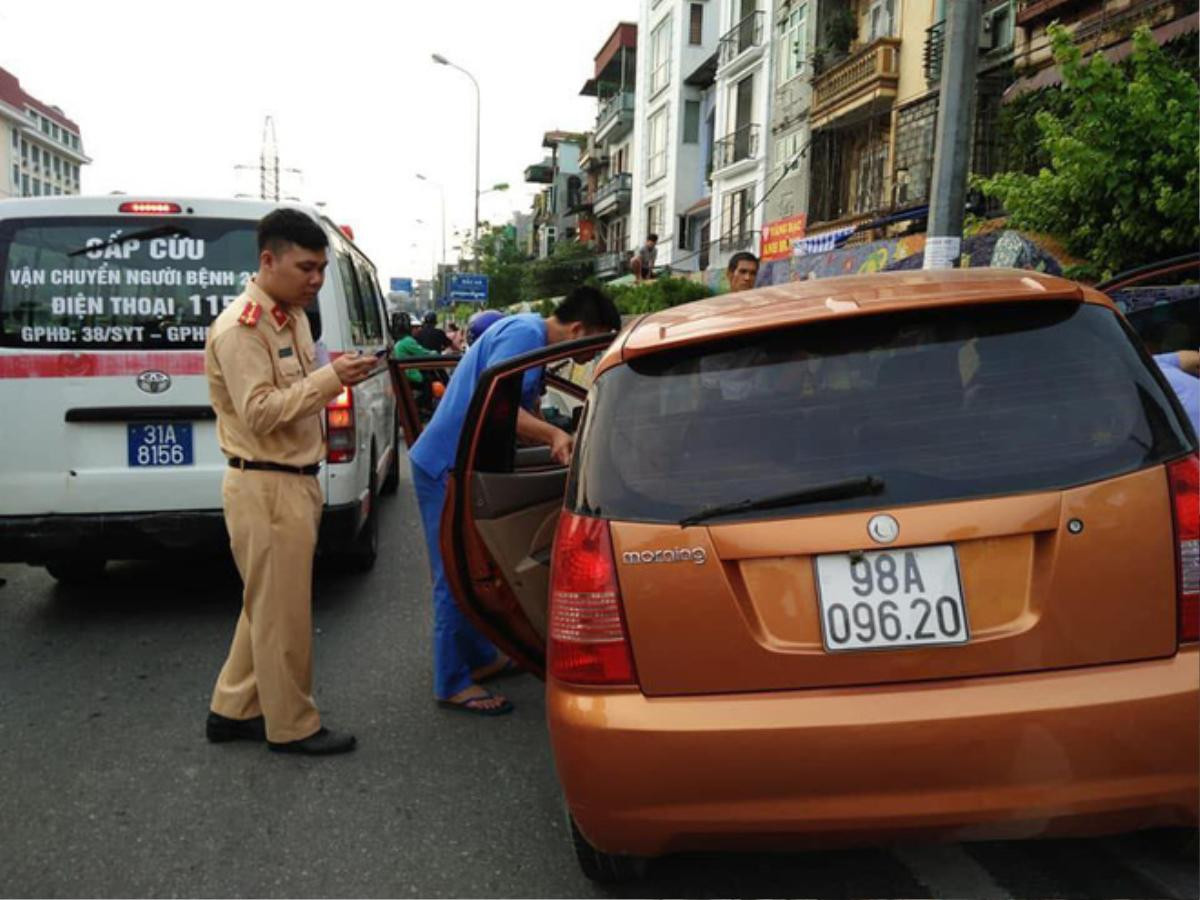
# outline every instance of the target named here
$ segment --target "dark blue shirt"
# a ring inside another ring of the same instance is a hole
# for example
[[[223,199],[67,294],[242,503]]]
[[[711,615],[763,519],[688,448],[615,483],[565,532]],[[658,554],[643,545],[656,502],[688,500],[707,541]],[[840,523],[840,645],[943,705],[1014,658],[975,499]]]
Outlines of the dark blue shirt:
[[[459,439],[475,388],[482,373],[496,364],[533,350],[544,348],[548,341],[545,320],[535,314],[521,314],[505,317],[490,327],[469,348],[454,370],[446,390],[430,422],[410,451],[410,460],[432,478],[440,478],[454,463]],[[540,394],[542,371],[539,366],[524,372],[522,389],[522,406],[534,408]]]

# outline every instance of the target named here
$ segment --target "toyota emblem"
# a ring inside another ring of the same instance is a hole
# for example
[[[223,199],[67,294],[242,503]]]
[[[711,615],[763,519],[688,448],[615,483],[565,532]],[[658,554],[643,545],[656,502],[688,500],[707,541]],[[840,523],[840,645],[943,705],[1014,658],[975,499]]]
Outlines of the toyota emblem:
[[[877,515],[870,520],[868,526],[868,532],[872,539],[881,544],[889,544],[896,540],[899,534],[899,523],[889,515]]]
[[[171,378],[167,373],[157,370],[149,370],[141,373],[137,376],[136,381],[138,388],[144,392],[152,394],[161,394],[171,387]]]

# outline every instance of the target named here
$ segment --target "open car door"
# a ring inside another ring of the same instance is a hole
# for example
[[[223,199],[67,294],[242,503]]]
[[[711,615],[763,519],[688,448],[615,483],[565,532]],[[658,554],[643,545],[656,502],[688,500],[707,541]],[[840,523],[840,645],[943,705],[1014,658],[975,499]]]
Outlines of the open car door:
[[[408,372],[419,371],[427,382],[431,379],[446,380],[461,358],[459,354],[442,356],[416,357],[403,360],[389,359],[389,366],[395,383],[397,400],[397,414],[403,430],[406,446],[411,448],[419,436],[432,411],[433,405],[430,397],[423,397],[421,386],[410,378]]]
[[[554,462],[546,446],[519,446],[515,430],[524,374],[532,368],[545,367],[542,413],[573,431],[579,424],[587,389],[552,372],[556,364],[603,350],[612,340],[612,334],[559,344],[520,356],[488,369],[480,378],[460,436],[455,465],[450,474],[441,526],[441,547],[448,584],[462,611],[485,635],[525,669],[544,678],[551,552],[568,478],[568,468]]]

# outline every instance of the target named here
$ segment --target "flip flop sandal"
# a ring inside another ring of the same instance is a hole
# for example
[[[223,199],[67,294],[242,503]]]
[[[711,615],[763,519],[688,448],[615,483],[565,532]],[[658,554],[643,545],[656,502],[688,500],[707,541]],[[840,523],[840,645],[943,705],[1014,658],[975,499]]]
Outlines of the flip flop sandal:
[[[502,667],[484,678],[478,679],[476,683],[484,683],[524,674],[524,670],[513,660],[510,657]]]
[[[500,706],[492,707],[482,707],[474,704],[496,698],[490,691],[481,696],[471,697],[461,701],[453,701],[440,699],[436,701],[439,707],[482,716],[499,716],[513,712],[514,706],[506,698]]]

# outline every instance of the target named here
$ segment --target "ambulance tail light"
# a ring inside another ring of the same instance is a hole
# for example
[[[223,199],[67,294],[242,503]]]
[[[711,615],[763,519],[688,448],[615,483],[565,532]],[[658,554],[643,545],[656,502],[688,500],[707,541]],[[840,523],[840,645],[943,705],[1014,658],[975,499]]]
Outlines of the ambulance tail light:
[[[339,395],[326,405],[327,445],[327,462],[332,463],[346,463],[354,460],[356,448],[356,433],[353,394],[349,387],[344,387]]]
[[[182,212],[182,208],[179,204],[171,202],[149,201],[131,201],[120,204],[118,212],[148,215],[162,215],[177,214]]]

